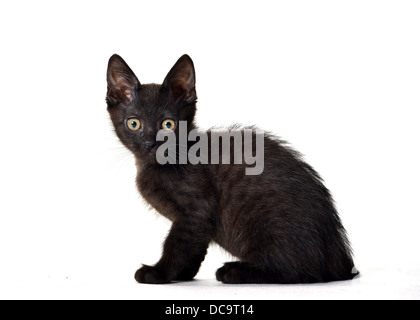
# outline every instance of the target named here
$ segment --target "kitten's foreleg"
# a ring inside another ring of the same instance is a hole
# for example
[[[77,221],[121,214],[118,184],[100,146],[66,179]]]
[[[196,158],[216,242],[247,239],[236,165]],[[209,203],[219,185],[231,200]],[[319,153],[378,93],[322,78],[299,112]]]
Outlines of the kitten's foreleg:
[[[194,221],[191,219],[185,220],[181,219],[174,222],[164,245],[162,259],[154,266],[144,266],[137,271],[134,278],[140,283],[159,284],[169,283],[174,280],[191,280],[196,275],[207,252],[207,249],[211,240],[211,229],[208,224],[200,220]]]
[[[175,280],[180,281],[191,281],[197,274],[200,268],[202,263],[204,260],[207,253],[207,249],[200,253],[198,255],[191,259],[190,263],[184,267],[184,268],[181,272],[176,278]]]

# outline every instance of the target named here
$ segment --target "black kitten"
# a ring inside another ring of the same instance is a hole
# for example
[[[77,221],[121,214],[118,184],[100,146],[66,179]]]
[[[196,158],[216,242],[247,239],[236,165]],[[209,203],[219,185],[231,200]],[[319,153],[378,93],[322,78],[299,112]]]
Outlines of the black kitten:
[[[137,186],[144,199],[161,214],[174,222],[164,245],[162,259],[154,266],[144,266],[134,275],[137,282],[159,284],[178,280],[190,280],[195,277],[206,254],[209,244],[213,241],[238,258],[238,262],[227,263],[216,272],[217,279],[225,283],[310,283],[352,279],[355,275],[350,245],[329,192],[323,184],[319,175],[282,141],[267,135],[263,138],[264,170],[260,175],[246,175],[247,163],[237,161],[233,164],[180,164],[179,156],[182,147],[189,151],[193,142],[180,142],[181,124],[185,124],[187,134],[196,129],[194,118],[196,110],[195,71],[192,59],[186,55],[181,57],[167,75],[162,85],[152,84],[142,85],[121,57],[114,55],[109,60],[107,76],[108,86],[107,98],[108,110],[118,136],[122,143],[134,154],[138,171]],[[160,164],[157,159],[157,152],[164,143],[156,135],[162,129],[173,132],[176,137],[178,164]],[[257,133],[253,132],[253,149],[255,154]],[[208,131],[205,135],[212,144],[212,135]],[[240,131],[240,138],[245,138],[245,130]],[[232,141],[231,155],[232,160],[234,146]]]

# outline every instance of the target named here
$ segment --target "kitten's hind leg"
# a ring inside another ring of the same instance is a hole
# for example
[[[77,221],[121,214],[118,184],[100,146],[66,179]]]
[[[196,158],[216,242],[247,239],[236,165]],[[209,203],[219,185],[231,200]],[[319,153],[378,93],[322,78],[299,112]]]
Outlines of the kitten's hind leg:
[[[231,262],[226,264],[216,272],[216,276],[217,280],[227,284],[259,283],[281,283],[282,281],[280,276],[276,273],[262,270],[248,263],[244,262]]]

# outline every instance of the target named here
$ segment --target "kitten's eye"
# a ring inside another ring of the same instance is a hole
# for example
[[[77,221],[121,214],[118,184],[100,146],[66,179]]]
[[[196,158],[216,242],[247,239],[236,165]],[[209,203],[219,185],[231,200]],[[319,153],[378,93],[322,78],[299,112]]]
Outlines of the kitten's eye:
[[[162,122],[162,128],[165,130],[174,130],[176,126],[175,121],[171,119],[167,119]]]
[[[132,131],[136,131],[140,129],[141,125],[140,121],[136,118],[131,118],[127,120],[127,127]]]

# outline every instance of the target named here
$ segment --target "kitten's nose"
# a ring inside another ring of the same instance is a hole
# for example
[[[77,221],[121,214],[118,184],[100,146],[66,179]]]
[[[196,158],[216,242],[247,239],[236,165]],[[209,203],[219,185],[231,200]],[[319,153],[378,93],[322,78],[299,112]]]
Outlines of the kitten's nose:
[[[145,143],[144,141],[144,146],[149,150],[150,150],[156,146],[156,142],[154,141],[146,141]]]

